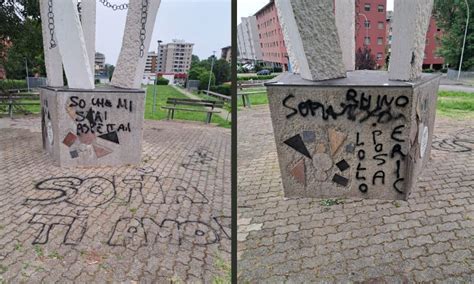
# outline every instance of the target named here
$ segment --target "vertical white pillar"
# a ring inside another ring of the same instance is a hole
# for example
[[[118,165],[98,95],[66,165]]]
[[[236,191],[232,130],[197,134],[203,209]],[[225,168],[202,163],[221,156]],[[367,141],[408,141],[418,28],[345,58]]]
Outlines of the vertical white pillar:
[[[335,14],[336,24],[338,32],[340,43],[342,50],[342,56],[344,64],[346,71],[355,71],[355,0],[335,0]]]
[[[112,85],[124,88],[140,88],[145,66],[148,51],[158,10],[161,0],[130,0],[128,8],[127,17],[121,50],[112,80]],[[145,20],[142,11],[144,2],[148,4],[146,11],[146,22],[143,27],[141,22]]]
[[[389,80],[411,81],[415,80],[421,76],[424,57],[426,38],[433,7],[433,0],[419,0],[415,1],[409,0],[397,0],[394,4],[393,29],[393,35],[390,60],[389,69]]]
[[[53,8],[55,24],[55,33],[68,83],[69,88],[90,89],[94,89],[94,83],[86,47],[82,28],[77,10],[77,1],[73,0],[53,0]]]
[[[81,5],[82,10],[81,13],[81,21],[87,52],[89,59],[89,63],[91,68],[92,76],[94,76],[95,70],[95,55],[96,49],[95,51],[96,31],[96,0],[82,0]]]
[[[291,63],[296,62],[302,78],[309,80],[323,80],[346,77],[345,68],[342,58],[342,53],[341,49],[335,21],[333,0],[280,0],[277,7],[280,17],[280,21],[285,23],[286,27],[288,40],[284,42],[292,44],[286,48],[291,49],[292,58]]]
[[[63,76],[62,62],[61,58],[57,44],[57,40],[54,34],[54,30],[55,26],[53,23],[53,10],[49,11],[50,8],[48,4],[49,0],[40,0],[40,10],[42,26],[43,46],[44,50],[45,64],[47,76],[47,82],[48,86],[57,87],[61,87],[64,85]],[[51,26],[53,33],[52,37],[50,30]]]
[[[287,51],[292,72],[293,73],[300,74],[300,65],[298,61],[298,56],[295,49],[293,45],[293,41],[296,36],[291,34],[289,22],[292,20],[287,18],[290,17],[288,10],[291,5],[288,0],[275,0],[275,4],[277,11],[279,19],[280,24],[284,38],[284,40]],[[299,52],[302,53],[301,49]],[[285,10],[287,12],[284,14]],[[295,23],[292,24],[295,25]]]

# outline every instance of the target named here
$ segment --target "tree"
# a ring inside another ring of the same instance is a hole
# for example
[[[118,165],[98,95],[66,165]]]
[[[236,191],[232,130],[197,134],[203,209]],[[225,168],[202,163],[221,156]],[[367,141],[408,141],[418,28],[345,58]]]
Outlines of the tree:
[[[105,68],[109,78],[109,80],[112,80],[112,78],[115,68],[115,66],[110,64],[105,64]]]
[[[203,90],[207,90],[208,85],[209,81],[210,71],[205,71],[201,73],[200,72],[199,78],[200,84],[199,89]],[[215,74],[211,74],[211,86],[214,86],[215,84],[216,79],[214,75]]]
[[[464,0],[435,0],[434,10],[434,14],[438,27],[442,29],[443,33],[440,39],[441,41],[441,46],[438,52],[445,59],[445,63],[450,65],[450,67],[459,68],[459,64],[463,42],[467,15],[467,8]],[[469,70],[474,69],[474,0],[467,0],[470,7],[470,21],[467,34],[462,67],[463,70]]]
[[[39,1],[19,0],[5,0],[0,2],[0,40],[0,55],[1,63],[4,67],[9,78],[14,79],[24,78],[26,75],[25,59],[27,62],[32,74],[36,73],[41,74],[45,73],[41,25]]]
[[[376,61],[374,56],[371,52],[371,49],[364,47],[364,49],[359,48],[356,53],[356,70],[375,70],[376,66]]]
[[[216,84],[219,85],[225,82],[230,81],[230,65],[227,61],[223,59],[218,60],[214,62],[213,72],[216,79]]]

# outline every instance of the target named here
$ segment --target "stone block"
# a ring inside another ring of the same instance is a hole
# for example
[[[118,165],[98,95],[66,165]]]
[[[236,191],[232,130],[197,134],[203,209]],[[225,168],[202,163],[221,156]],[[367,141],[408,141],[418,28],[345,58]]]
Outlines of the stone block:
[[[346,77],[345,68],[342,57],[342,52],[335,20],[333,0],[322,0],[318,1],[308,0],[276,0],[276,5],[279,17],[281,23],[290,60],[293,70],[297,70],[303,79],[318,81]]]
[[[289,197],[354,198],[401,200],[406,199],[415,186],[416,180],[429,159],[434,125],[439,76],[425,74],[417,81],[410,83],[389,80],[388,73],[381,71],[350,71],[347,78],[317,82],[302,79],[300,75],[285,73],[267,84],[268,96],[285,196]]]
[[[416,1],[408,0],[396,0],[394,7],[393,30],[393,40],[391,46],[391,55],[389,67],[389,75],[391,80],[412,81],[417,79],[421,76],[422,70],[422,66],[425,55],[425,50],[426,36],[432,14],[433,0],[420,0]]]
[[[40,89],[42,112],[42,127],[43,147],[52,157],[57,165],[66,167],[85,166],[115,166],[131,164],[138,164],[141,160],[145,94],[143,90],[135,89],[124,89],[109,87],[98,88],[94,90],[87,90],[45,87]]]
[[[355,69],[355,4],[355,0],[335,0],[335,14],[336,24],[340,42],[340,46],[342,47],[342,56],[346,71],[354,71]]]

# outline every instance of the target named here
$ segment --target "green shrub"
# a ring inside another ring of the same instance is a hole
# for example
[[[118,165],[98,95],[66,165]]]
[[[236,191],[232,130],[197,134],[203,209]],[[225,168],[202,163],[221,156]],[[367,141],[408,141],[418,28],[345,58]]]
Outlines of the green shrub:
[[[267,80],[275,78],[275,77],[279,75],[256,75],[258,76],[253,76],[239,77],[238,76],[237,81],[241,81],[256,80]]]
[[[156,81],[156,85],[167,85],[169,84],[169,80],[165,78],[161,77],[158,77]]]
[[[26,89],[27,87],[27,85],[26,80],[0,80],[0,90],[15,89]]]
[[[231,86],[227,84],[222,84],[224,85],[212,86],[210,89],[211,91],[225,95],[231,96]]]
[[[199,89],[203,90],[207,90],[209,79],[210,73],[211,75],[211,86],[214,86],[215,84],[215,79],[216,81],[214,74],[209,71],[206,71],[199,74],[199,78],[200,84]]]

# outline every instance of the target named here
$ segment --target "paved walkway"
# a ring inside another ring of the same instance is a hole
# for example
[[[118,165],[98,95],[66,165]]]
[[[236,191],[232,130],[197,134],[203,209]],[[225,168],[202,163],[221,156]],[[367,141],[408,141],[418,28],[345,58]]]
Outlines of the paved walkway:
[[[474,277],[474,121],[455,121],[437,118],[434,148],[431,163],[419,180],[418,187],[408,201],[346,200],[343,205],[323,206],[318,199],[297,198],[291,199],[284,198],[268,106],[262,106],[239,111],[239,146],[239,181],[238,186],[239,202],[239,278],[241,283],[302,283],[333,282],[398,283],[430,281],[439,281],[450,283],[474,283]]]
[[[142,161],[139,166],[109,167],[82,169],[68,169],[56,167],[48,155],[43,151],[41,143],[40,120],[35,118],[13,120],[0,118],[0,283],[31,282],[35,283],[74,282],[82,283],[129,282],[138,281],[142,283],[198,282],[222,279],[227,271],[223,268],[230,260],[230,130],[194,123],[146,121],[145,125]]]

